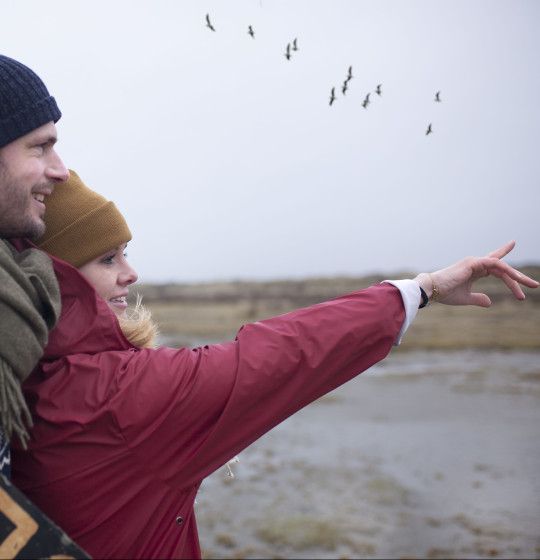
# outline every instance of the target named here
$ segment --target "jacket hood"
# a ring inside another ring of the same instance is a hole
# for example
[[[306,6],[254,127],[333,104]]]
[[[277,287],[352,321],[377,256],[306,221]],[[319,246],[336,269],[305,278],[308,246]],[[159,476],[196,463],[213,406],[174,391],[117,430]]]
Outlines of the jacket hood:
[[[61,294],[61,314],[57,324],[49,334],[49,340],[44,352],[42,360],[47,362],[69,355],[78,353],[91,354],[111,350],[127,350],[135,347],[124,337],[114,313],[79,271],[68,263],[49,254],[52,260],[56,276],[59,283]],[[35,247],[32,243],[26,240],[11,241],[18,250]]]
[[[43,359],[47,361],[71,354],[84,353],[91,354],[111,350],[126,350],[134,347],[127,341],[122,332],[115,314],[76,268],[59,259],[52,257],[54,268],[60,287],[62,308],[60,318],[56,326],[50,333],[48,344],[45,349]]]

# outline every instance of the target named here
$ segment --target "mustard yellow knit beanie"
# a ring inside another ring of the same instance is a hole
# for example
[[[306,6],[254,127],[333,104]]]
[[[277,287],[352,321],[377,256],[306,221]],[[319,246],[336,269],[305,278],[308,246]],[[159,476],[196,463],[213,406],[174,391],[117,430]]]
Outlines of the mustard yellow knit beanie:
[[[56,185],[52,194],[45,199],[46,209],[44,219],[46,226],[46,233],[35,243],[43,250],[68,262],[74,266],[79,267],[117,247],[131,240],[132,236],[125,219],[113,203],[86,186],[75,172],[70,169],[70,178],[65,182]]]

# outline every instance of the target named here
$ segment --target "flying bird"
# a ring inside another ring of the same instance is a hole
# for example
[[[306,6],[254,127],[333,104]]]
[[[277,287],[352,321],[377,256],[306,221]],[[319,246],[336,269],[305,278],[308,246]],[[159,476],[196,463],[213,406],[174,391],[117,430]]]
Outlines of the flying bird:
[[[353,78],[352,71],[352,66],[349,66],[348,70],[347,81],[351,80]]]
[[[288,43],[286,49],[286,51],[284,55],[288,61],[291,57],[290,48],[291,47],[290,43]]]
[[[362,103],[362,106],[366,109],[370,102],[369,99],[369,93],[368,93]]]
[[[251,25],[249,25],[248,28],[248,33],[253,39],[255,34]]]
[[[335,94],[335,88],[334,86],[331,90],[331,94],[329,102],[330,107],[336,99]]]
[[[293,51],[298,51],[297,40],[297,39],[296,37],[293,41]]]
[[[345,95],[348,88],[348,80],[343,81],[342,90],[343,95]]]
[[[377,94],[377,95],[381,96],[382,94],[382,89],[381,91],[382,84],[378,84],[375,91]]]
[[[428,135],[432,133],[433,132],[432,129],[432,125],[430,122],[429,124],[425,134]]]
[[[435,95],[435,102],[441,102],[440,95],[440,91],[437,91]]]
[[[210,30],[215,32],[215,29],[210,21],[210,19],[209,14],[206,14],[206,25]]]

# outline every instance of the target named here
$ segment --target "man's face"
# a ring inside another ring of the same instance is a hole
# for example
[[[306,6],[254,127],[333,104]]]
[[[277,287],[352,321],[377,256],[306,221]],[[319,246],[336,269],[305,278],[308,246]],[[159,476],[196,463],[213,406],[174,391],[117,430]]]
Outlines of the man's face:
[[[42,235],[46,229],[43,219],[45,209],[45,197],[52,193],[56,183],[67,180],[69,173],[54,148],[57,138],[56,126],[50,122],[21,137],[0,149],[0,237],[23,237],[36,238]]]

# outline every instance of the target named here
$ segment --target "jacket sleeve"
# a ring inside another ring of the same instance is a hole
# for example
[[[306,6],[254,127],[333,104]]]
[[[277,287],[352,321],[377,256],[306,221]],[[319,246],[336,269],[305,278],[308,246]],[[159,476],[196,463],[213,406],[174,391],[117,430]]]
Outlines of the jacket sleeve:
[[[258,438],[298,410],[357,375],[385,357],[389,352],[400,330],[405,315],[399,290],[388,284],[381,284],[335,299],[242,327],[234,341],[190,350],[165,348],[132,352],[117,377],[118,385],[110,406],[128,447],[147,468],[155,469],[155,476],[178,488],[190,486],[200,481]]]

